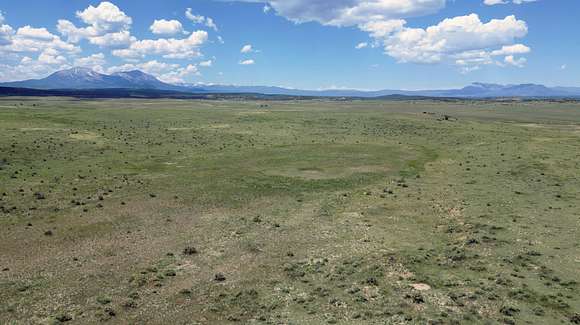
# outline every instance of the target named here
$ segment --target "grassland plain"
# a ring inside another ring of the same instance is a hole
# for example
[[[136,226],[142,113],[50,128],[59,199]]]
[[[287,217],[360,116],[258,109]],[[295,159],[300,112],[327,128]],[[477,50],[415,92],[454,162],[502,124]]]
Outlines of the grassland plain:
[[[580,324],[580,103],[521,102],[283,101],[277,102],[145,100],[77,100],[61,98],[0,99],[0,324],[92,323],[129,324],[497,324]]]

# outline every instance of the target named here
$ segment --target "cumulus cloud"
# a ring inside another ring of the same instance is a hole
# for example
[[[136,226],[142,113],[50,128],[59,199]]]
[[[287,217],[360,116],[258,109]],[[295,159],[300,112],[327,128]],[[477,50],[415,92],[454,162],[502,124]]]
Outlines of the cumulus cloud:
[[[528,31],[526,23],[511,16],[501,19],[494,19],[486,23],[482,22],[477,14],[448,18],[433,26],[425,28],[413,28],[408,26],[405,19],[434,13],[445,7],[447,0],[336,0],[332,1],[322,0],[242,0],[248,2],[263,2],[278,14],[296,23],[317,22],[323,25],[340,27],[355,26],[364,31],[375,41],[371,44],[364,42],[355,47],[359,49],[368,46],[383,46],[386,54],[394,58],[399,62],[430,64],[450,62],[461,67],[463,71],[479,69],[482,65],[496,63],[513,64],[507,56],[525,54],[520,46],[509,49],[516,43],[516,39],[526,36]],[[483,0],[488,4],[504,2],[511,2],[519,4],[536,0]],[[520,66],[524,61],[514,57],[515,62]],[[503,59],[498,61],[493,58],[503,54]],[[520,52],[509,53],[510,50]]]
[[[253,48],[252,45],[248,44],[249,45],[244,45],[240,51],[242,53],[249,53],[253,52]]]
[[[41,63],[49,65],[63,65],[67,63],[68,61],[65,57],[60,54],[57,50],[50,48],[49,49],[45,49],[38,57],[38,61]]]
[[[160,55],[165,58],[174,59],[183,59],[197,57],[201,55],[199,49],[199,47],[207,41],[208,33],[200,30],[192,33],[188,38],[182,39],[176,39],[172,38],[168,39],[146,40],[138,40],[133,42],[128,48],[115,50],[111,53],[116,56],[131,59],[143,57],[150,55]]]
[[[528,30],[525,22],[517,19],[513,15],[501,20],[494,19],[487,23],[483,23],[475,13],[471,15],[445,19],[437,25],[431,26],[425,29],[403,27],[380,40],[384,42],[386,52],[401,62],[409,62],[426,63],[439,62],[452,55],[460,54],[464,52],[513,44],[516,38],[524,37]]]
[[[77,12],[77,16],[84,22],[92,28],[99,32],[126,30],[132,23],[132,19],[128,16],[115,5],[110,2],[102,2],[96,7],[90,6],[82,12]]]
[[[190,64],[185,67],[180,68],[159,76],[160,80],[169,83],[184,83],[184,78],[192,76],[199,76],[201,75],[196,65]]]
[[[128,46],[137,39],[132,36],[129,31],[122,31],[115,33],[109,33],[102,36],[94,37],[90,37],[90,43],[101,47],[110,48],[123,48]]]
[[[15,33],[11,27],[7,25],[0,26],[0,39],[2,39],[3,30],[5,30],[6,35],[8,35],[7,42],[4,42],[4,46],[0,46],[0,52],[16,52],[20,53],[27,52],[42,52],[48,49],[54,50],[60,52],[75,53],[80,52],[80,48],[64,41],[57,36],[51,33],[45,28],[36,28],[29,26],[25,26],[18,29]]]
[[[516,59],[513,55],[509,55],[504,58],[504,61],[506,64],[518,67],[524,67],[527,61],[527,59],[526,58],[522,58]]]
[[[211,67],[213,65],[213,61],[211,60],[206,60],[208,61],[203,61],[199,63],[199,66],[202,67]]]
[[[194,64],[188,64],[187,66],[183,67],[178,64],[172,64],[153,60],[145,62],[133,64],[131,63],[108,68],[105,72],[109,74],[135,70],[139,70],[152,75],[167,83],[183,83],[185,78],[193,76],[200,76],[198,67]]]
[[[213,29],[214,31],[218,31],[218,28],[216,24],[212,18],[193,14],[192,10],[191,8],[187,8],[185,15],[187,19],[191,21],[195,24],[200,24],[204,25],[209,28]]]
[[[51,40],[55,38],[55,35],[51,34],[46,28],[34,28],[30,26],[25,26],[21,28],[19,28],[17,33],[18,35],[24,37],[22,38],[35,39],[41,41],[47,41]]]
[[[70,67],[69,62],[70,58],[75,56],[82,51],[78,46],[63,41],[60,37],[49,32],[46,28],[36,28],[28,25],[21,27],[16,30],[9,25],[0,23],[0,80],[5,81],[28,79],[46,75],[58,69]],[[4,19],[2,16],[2,23]]]
[[[36,78],[47,75],[59,69],[53,66],[42,63],[29,57],[25,57],[17,64],[8,64],[0,63],[0,81],[6,82],[9,81],[14,81],[30,79]]]
[[[527,24],[513,16],[508,16],[503,19],[494,19],[486,23],[482,22],[477,14],[448,18],[438,24],[424,29],[406,27],[405,21],[389,24],[378,24],[368,23],[361,27],[379,42],[383,44],[386,53],[400,62],[427,63],[453,62],[464,69],[470,66],[479,66],[493,63],[493,56],[521,54],[529,53],[531,49],[522,44],[515,44],[516,39],[526,36],[528,31]],[[518,60],[520,66],[523,60]]]
[[[155,34],[166,35],[173,35],[184,32],[181,22],[174,20],[168,20],[163,19],[159,20],[155,20],[153,24],[150,27],[151,32]]]
[[[3,24],[5,20],[4,15],[3,17],[3,13],[4,12],[0,11],[0,24]]]
[[[160,79],[161,81],[169,83],[180,83],[184,82],[184,78],[200,75],[197,65],[191,64],[183,67],[178,64],[172,64],[154,60],[140,63],[131,63],[110,67],[104,71],[109,74],[135,70],[139,70],[152,75]]]
[[[62,55],[56,50],[48,48],[44,50],[35,58],[31,54],[30,56],[26,55],[22,57],[9,57],[13,62],[0,63],[0,81],[9,81],[22,80],[43,77],[58,70],[66,69],[71,67],[68,63],[66,57]]]
[[[12,27],[8,25],[0,25],[0,46],[6,45],[11,43],[11,40],[14,33],[14,31]]]
[[[252,59],[247,59],[249,60],[243,60],[238,63],[241,65],[254,65],[255,63],[256,62]]]
[[[362,42],[358,44],[354,47],[357,49],[362,49],[368,47],[369,44],[366,42]]]
[[[127,71],[138,70],[154,75],[158,75],[169,72],[176,69],[180,67],[178,64],[171,64],[163,62],[160,62],[156,60],[139,63],[132,64],[134,63],[125,64],[117,66],[113,66],[106,69],[106,73],[110,74]]]
[[[105,56],[103,53],[93,54],[89,56],[75,59],[74,64],[74,66],[91,68],[97,71],[103,70],[102,69],[102,65],[103,67],[106,63]]]
[[[326,0],[270,0],[266,1],[244,0],[247,2],[264,2],[273,9],[280,15],[285,17],[292,21],[299,23],[310,22],[318,22],[324,25],[339,26],[353,26],[366,23],[370,21],[377,21],[420,16],[436,12],[444,7],[446,0],[337,0],[330,1]]]
[[[71,22],[67,20],[59,20],[57,26],[58,31],[67,38],[69,42],[77,43],[86,38],[91,43],[103,47],[120,47],[127,46],[135,39],[130,35],[129,30],[132,24],[132,18],[128,16],[115,5],[110,2],[102,2],[96,7],[90,6],[84,10],[76,13],[77,17],[88,26],[80,28],[76,26]]]
[[[150,55],[159,55],[168,59],[185,59],[200,56],[199,48],[207,39],[207,31],[197,31],[183,39],[170,38],[150,39],[140,40],[131,35],[130,30],[132,23],[132,18],[127,15],[115,5],[110,2],[102,2],[96,7],[90,6],[83,11],[77,12],[76,16],[88,26],[81,28],[66,20],[59,20],[57,28],[62,35],[67,37],[70,42],[76,43],[83,39],[87,39],[91,43],[100,47],[113,49],[112,55],[127,59],[138,59]],[[178,20],[154,20],[149,29],[155,34],[164,35],[174,35],[180,33],[185,33],[182,25]],[[217,30],[217,26],[210,17],[194,17],[189,9],[187,14],[195,19],[202,19],[202,23]]]
[[[493,51],[492,52],[491,54],[495,56],[507,55],[522,54],[526,54],[531,52],[531,50],[529,47],[522,44],[515,44],[513,45],[507,46],[503,46],[501,49]]]
[[[11,26],[3,24],[4,16],[0,22],[0,80],[7,81],[43,77],[52,72],[74,66],[88,67],[100,72],[106,73],[138,69],[154,75],[165,81],[178,82],[190,76],[199,75],[198,66],[209,67],[214,63],[210,59],[197,64],[180,65],[162,62],[155,60],[139,63],[139,59],[152,55],[172,59],[187,59],[201,55],[199,47],[207,41],[208,35],[206,31],[197,31],[182,39],[174,38],[167,38],[139,40],[131,35],[130,30],[133,20],[111,2],[102,2],[96,6],[89,6],[85,9],[76,13],[77,18],[86,25],[79,27],[67,20],[58,20],[57,29],[62,36],[54,35],[45,28],[37,28],[30,26],[24,26],[15,30]],[[81,48],[76,44],[84,39],[97,46],[111,48],[112,54],[123,58],[132,59],[133,63],[107,68],[107,61],[104,53],[81,56]],[[156,20],[151,27],[152,32],[160,34],[170,34],[184,32],[181,23],[175,20]],[[203,23],[211,28],[218,29],[211,18],[205,17]]]
[[[406,23],[406,21],[401,19],[396,20],[380,21],[370,21],[366,23],[359,25],[360,29],[369,33],[372,38],[379,39],[384,38],[390,36],[393,32],[401,30]]]

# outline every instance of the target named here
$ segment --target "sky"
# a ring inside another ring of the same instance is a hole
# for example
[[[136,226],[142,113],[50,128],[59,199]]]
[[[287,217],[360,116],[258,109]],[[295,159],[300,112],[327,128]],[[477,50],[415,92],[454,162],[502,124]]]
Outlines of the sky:
[[[74,67],[87,67],[103,74],[139,69],[169,83],[187,83],[278,86],[305,89],[440,89],[464,86],[473,82],[499,83],[503,84],[536,83],[552,86],[580,86],[580,19],[580,0],[246,0],[242,1],[216,0],[113,0],[109,1],[63,0],[1,0],[0,5],[0,82],[46,77],[56,71]]]

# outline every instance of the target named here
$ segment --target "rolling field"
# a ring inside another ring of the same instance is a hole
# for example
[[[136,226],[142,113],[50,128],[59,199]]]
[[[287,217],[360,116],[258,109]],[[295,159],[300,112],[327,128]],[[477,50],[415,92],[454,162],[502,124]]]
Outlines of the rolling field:
[[[580,103],[521,102],[287,101],[274,102],[146,100],[77,100],[60,98],[26,99],[0,99],[0,324],[235,324],[580,324]]]

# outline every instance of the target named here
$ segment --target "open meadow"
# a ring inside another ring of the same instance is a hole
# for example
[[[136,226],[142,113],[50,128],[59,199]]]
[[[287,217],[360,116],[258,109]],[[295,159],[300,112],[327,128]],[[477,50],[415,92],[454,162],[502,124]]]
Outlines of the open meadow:
[[[0,98],[0,324],[147,324],[580,324],[580,104],[572,102],[400,101],[321,101],[80,100],[61,98]]]

